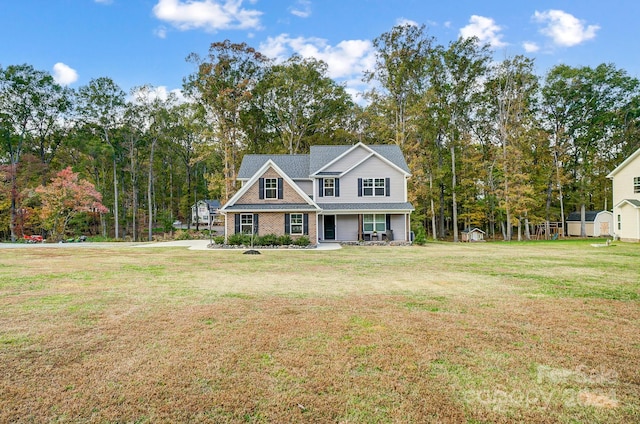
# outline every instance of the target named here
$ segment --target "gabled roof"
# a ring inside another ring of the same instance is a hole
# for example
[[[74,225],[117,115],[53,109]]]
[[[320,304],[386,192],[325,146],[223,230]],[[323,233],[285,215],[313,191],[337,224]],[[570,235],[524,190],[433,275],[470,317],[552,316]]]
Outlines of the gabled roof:
[[[639,148],[626,159],[612,171],[607,175],[607,178],[613,179],[614,176],[631,162],[635,160],[639,155],[640,157],[640,148]]]
[[[461,232],[466,234],[472,232],[479,232],[483,234],[487,234],[484,231],[476,227],[472,228],[466,228]]]
[[[256,170],[248,181],[242,187],[220,210],[221,212],[225,212],[235,205],[240,198],[248,191],[269,168],[271,168],[294,190],[301,196],[312,209],[318,210],[320,209],[314,201],[296,184],[292,180],[272,159],[268,159],[260,168]],[[287,204],[275,204],[276,205],[274,209],[286,209]],[[262,204],[265,209],[267,204]]]
[[[308,179],[310,175],[309,168],[309,155],[287,155],[281,154],[277,155],[259,154],[246,154],[243,158],[238,174],[237,178],[241,180],[248,180],[269,160],[273,161],[283,172],[293,179]]]
[[[602,210],[597,210],[599,211],[586,211],[585,214],[585,222],[594,222],[599,214],[604,212],[606,213],[610,213],[610,212]],[[581,221],[581,214],[580,210],[575,212],[571,212],[567,218],[566,221]]]
[[[360,142],[352,146],[345,145],[323,146],[311,146],[310,151],[309,169],[310,175],[323,175],[323,170],[355,149],[361,147],[369,151],[376,156],[410,176],[410,171],[400,148],[396,145],[366,145]]]
[[[206,199],[202,200],[198,200],[196,204],[205,203],[206,203],[210,211],[211,210],[215,210],[220,208],[221,204],[219,200],[215,199],[216,200],[209,199]],[[192,205],[192,208],[196,206]]]
[[[626,203],[636,208],[640,208],[640,200],[634,199],[623,199],[616,205],[614,206],[616,207],[620,207],[624,204]]]

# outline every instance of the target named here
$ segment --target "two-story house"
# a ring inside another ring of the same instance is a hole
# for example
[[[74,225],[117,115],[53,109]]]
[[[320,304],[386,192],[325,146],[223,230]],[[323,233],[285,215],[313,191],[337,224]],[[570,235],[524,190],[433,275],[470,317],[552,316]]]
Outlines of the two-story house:
[[[242,188],[220,209],[225,218],[225,236],[238,233],[289,235],[293,238],[308,236],[312,244],[324,241],[352,241],[367,240],[410,241],[410,216],[414,208],[407,200],[407,180],[411,174],[399,146],[393,145],[367,145],[360,143],[353,145],[312,146],[308,155],[245,155],[238,174],[238,180],[242,182]]]
[[[613,203],[614,233],[617,238],[623,241],[629,241],[640,242],[640,149],[638,149],[610,173],[607,177],[613,180]]]

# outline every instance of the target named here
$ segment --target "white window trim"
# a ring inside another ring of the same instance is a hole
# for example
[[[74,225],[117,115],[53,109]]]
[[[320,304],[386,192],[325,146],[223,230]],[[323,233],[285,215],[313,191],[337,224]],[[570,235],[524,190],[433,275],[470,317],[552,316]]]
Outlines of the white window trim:
[[[386,197],[386,183],[385,178],[362,178],[362,197]],[[376,194],[376,189],[382,188],[382,194]],[[371,194],[367,194],[366,192],[367,188],[371,190]],[[366,186],[366,182],[371,182],[371,186]]]
[[[379,233],[387,231],[386,224],[386,214],[363,214],[363,231],[366,233],[378,232]],[[373,217],[371,221],[367,221],[365,218],[369,216]],[[382,224],[382,229],[378,229],[376,224]],[[371,229],[366,229],[366,225],[372,225]],[[382,217],[381,221],[376,218]]]
[[[324,178],[323,181],[323,186],[322,188],[324,197],[335,197],[335,178]],[[331,194],[327,194],[327,190],[331,190]],[[328,184],[330,181],[331,185],[329,187]]]
[[[634,193],[640,193],[640,177],[634,177],[633,183],[633,187]]]
[[[277,178],[265,178],[264,181],[264,198],[267,199],[277,199],[278,197],[278,182]],[[274,183],[273,187],[269,185],[271,184],[269,183]],[[269,195],[270,193],[274,195]]]
[[[253,227],[254,223],[253,218],[253,214],[240,214],[240,233],[247,234],[252,234],[253,232]],[[250,222],[244,222],[245,217],[248,217]],[[249,227],[249,231],[245,232],[244,228],[248,226]]]
[[[291,235],[303,235],[304,233],[304,215],[301,213],[292,213],[289,218],[290,232]],[[299,231],[294,230],[295,227],[297,229],[298,225],[299,227]],[[299,218],[299,222],[294,222],[298,220]]]

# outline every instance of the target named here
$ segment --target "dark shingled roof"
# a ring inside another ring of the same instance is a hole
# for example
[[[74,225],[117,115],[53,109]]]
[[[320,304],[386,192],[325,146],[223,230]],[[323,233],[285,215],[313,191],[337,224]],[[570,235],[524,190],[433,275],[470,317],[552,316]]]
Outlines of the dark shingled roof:
[[[353,147],[352,145],[317,145],[311,146],[309,155],[294,155],[282,154],[278,155],[258,154],[248,154],[244,156],[238,175],[238,179],[243,180],[248,180],[270,159],[288,175],[291,179],[307,179],[313,174],[326,165]],[[404,171],[410,174],[410,171],[400,148],[396,145],[369,145],[368,147],[376,152]],[[326,174],[336,175],[336,172],[326,173]]]
[[[248,154],[244,156],[238,175],[238,179],[243,179],[248,180],[270,159],[285,173],[292,179],[308,179],[310,175],[309,170],[309,155],[284,155]]]
[[[600,210],[598,211],[586,211],[585,214],[585,222],[591,222],[595,221],[597,214],[604,211]],[[570,213],[566,221],[581,221],[581,215],[580,211],[576,211],[578,212],[574,212]]]

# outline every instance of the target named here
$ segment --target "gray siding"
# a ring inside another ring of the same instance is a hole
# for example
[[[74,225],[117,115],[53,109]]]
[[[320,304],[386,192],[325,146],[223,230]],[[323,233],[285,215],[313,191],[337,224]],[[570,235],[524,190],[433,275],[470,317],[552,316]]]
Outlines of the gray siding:
[[[340,197],[323,197],[321,203],[373,203],[406,202],[405,191],[405,174],[376,157],[371,157],[348,173],[340,178]],[[390,196],[366,196],[358,197],[358,178],[390,178]],[[315,200],[320,201],[316,193]]]
[[[330,166],[322,170],[322,172],[338,172],[342,173],[348,170],[372,153],[361,147],[355,149],[348,154],[337,161]]]

